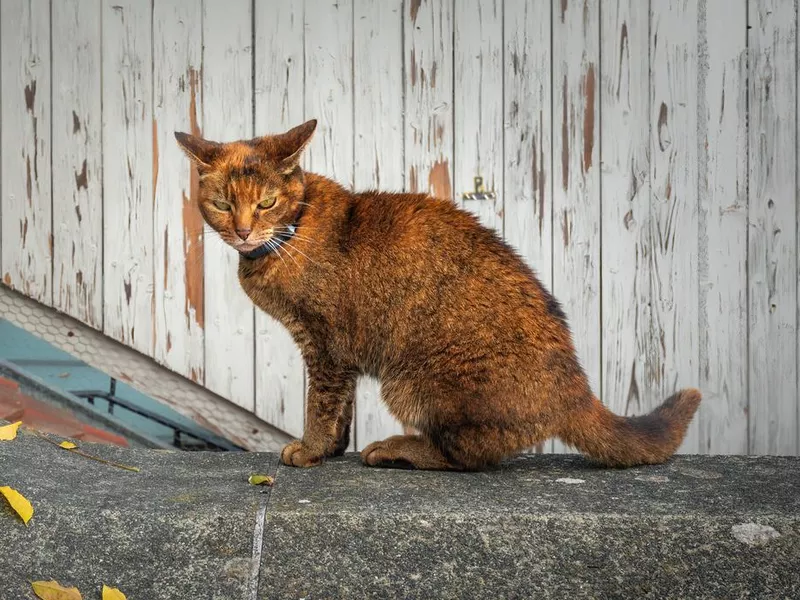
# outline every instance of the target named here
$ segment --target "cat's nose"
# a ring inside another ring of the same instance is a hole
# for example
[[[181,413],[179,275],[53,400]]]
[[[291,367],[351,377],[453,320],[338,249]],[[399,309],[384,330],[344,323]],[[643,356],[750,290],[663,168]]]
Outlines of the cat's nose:
[[[250,229],[236,229],[236,233],[241,239],[246,241],[246,240],[249,236],[252,230]]]

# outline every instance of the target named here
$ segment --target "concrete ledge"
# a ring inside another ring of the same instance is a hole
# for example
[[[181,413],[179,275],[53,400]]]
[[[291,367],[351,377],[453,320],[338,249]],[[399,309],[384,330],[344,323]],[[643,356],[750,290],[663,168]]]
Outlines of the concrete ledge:
[[[132,600],[295,598],[799,598],[800,590],[800,458],[680,457],[666,465],[618,471],[595,469],[576,456],[530,456],[511,461],[496,471],[472,474],[366,469],[352,455],[306,471],[278,466],[275,454],[189,453],[82,446],[88,452],[142,468],[135,474],[76,456],[23,431],[16,441],[0,443],[0,484],[14,487],[31,499],[37,513],[27,528],[4,506],[0,508],[3,551],[0,555],[0,599],[32,598],[27,581],[50,578],[82,589],[85,598],[96,598],[101,582],[119,587]],[[277,477],[272,489],[249,486],[247,476],[264,472]]]

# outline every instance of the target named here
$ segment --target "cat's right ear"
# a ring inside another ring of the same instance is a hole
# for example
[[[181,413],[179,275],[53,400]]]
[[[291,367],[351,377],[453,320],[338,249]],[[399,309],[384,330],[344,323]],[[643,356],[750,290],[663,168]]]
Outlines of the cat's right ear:
[[[211,168],[211,165],[220,152],[221,144],[209,141],[196,136],[181,132],[175,132],[174,134],[178,143],[185,153],[195,164],[199,170],[207,170]]]

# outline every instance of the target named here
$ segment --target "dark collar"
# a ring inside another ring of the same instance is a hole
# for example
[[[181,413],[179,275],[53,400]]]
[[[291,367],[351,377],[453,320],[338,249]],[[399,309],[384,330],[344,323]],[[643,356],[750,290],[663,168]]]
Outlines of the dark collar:
[[[296,224],[286,226],[286,231],[278,235],[274,236],[267,242],[249,252],[240,252],[241,256],[246,259],[253,260],[266,256],[276,251],[282,245],[294,236],[297,226]]]

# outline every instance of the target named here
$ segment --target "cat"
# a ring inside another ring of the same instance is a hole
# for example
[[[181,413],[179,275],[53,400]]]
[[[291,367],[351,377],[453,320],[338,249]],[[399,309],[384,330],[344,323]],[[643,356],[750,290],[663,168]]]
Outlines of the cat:
[[[238,282],[255,305],[284,325],[300,348],[308,371],[307,406],[304,435],[281,450],[282,463],[306,468],[343,453],[348,446],[357,376],[368,373],[382,381],[382,399],[396,418],[415,435],[399,435],[370,444],[360,454],[365,465],[442,470],[481,470],[556,436],[603,466],[620,467],[664,462],[677,450],[702,397],[697,389],[680,390],[647,416],[617,417],[594,396],[576,355],[565,313],[527,265],[501,238],[451,201],[416,193],[351,192],[328,178],[301,169],[300,160],[316,129],[315,119],[281,134],[221,144],[176,131],[175,138],[199,171],[199,208],[205,221],[239,254]]]

